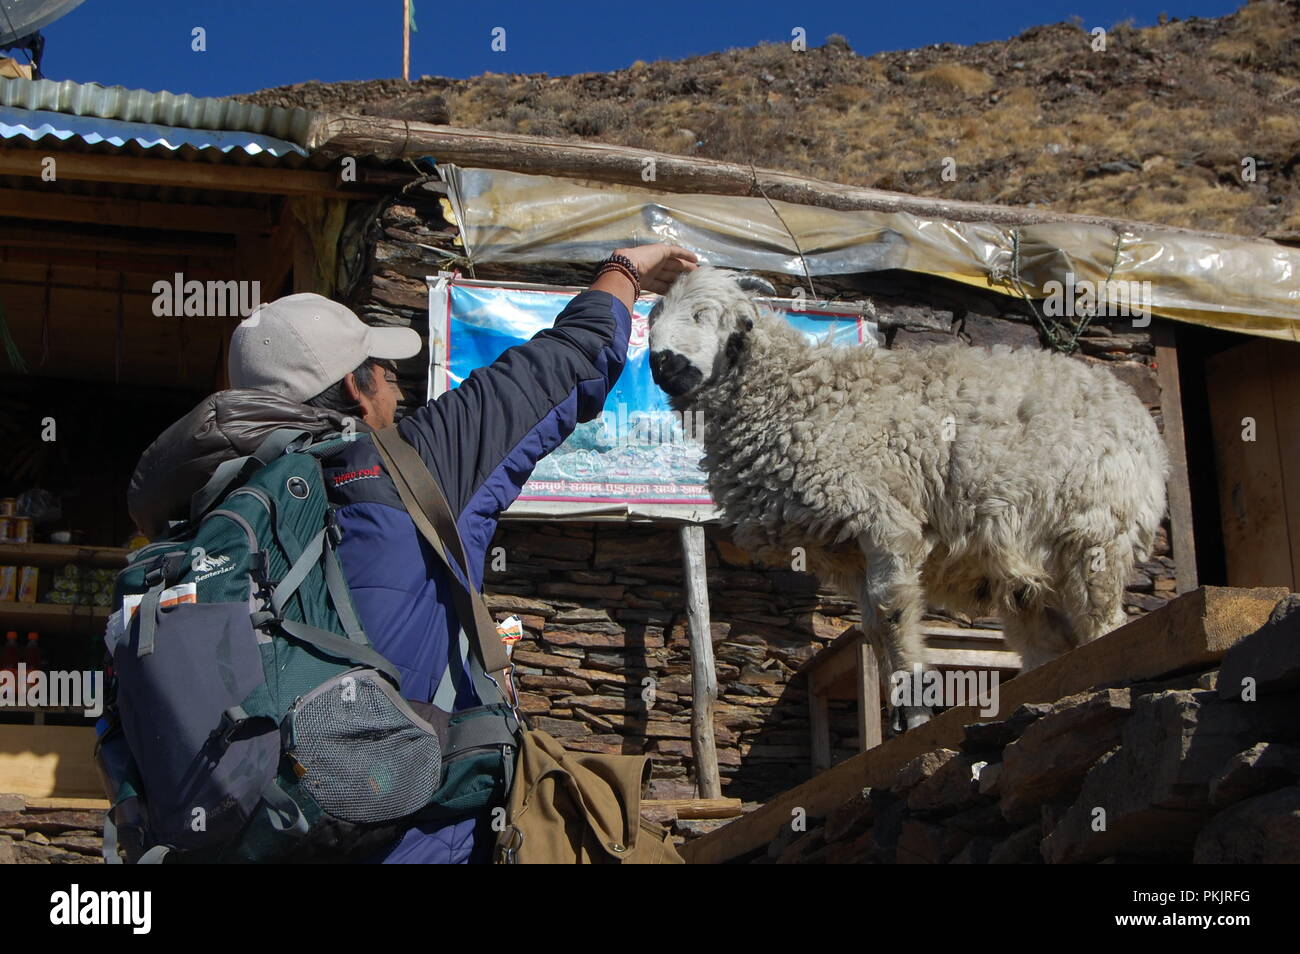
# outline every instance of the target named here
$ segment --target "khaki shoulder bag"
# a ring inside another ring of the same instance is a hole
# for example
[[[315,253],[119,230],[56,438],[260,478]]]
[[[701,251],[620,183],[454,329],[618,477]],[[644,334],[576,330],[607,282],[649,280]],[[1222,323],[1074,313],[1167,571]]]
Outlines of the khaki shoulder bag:
[[[394,427],[371,434],[379,453],[411,518],[447,568],[456,587],[455,602],[462,627],[473,632],[469,642],[486,672],[519,719],[521,730],[513,780],[508,797],[506,823],[498,838],[495,854],[496,863],[684,863],[662,827],[639,817],[641,796],[650,770],[647,756],[608,755],[568,751],[548,733],[527,727],[518,710],[509,659],[491,615],[468,571],[468,558],[446,498],[419,456]],[[462,586],[452,559],[457,559],[466,585]]]

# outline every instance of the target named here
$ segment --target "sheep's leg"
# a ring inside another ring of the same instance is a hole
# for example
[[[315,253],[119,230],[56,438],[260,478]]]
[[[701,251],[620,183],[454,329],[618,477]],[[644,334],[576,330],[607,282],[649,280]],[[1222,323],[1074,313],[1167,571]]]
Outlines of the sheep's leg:
[[[1132,554],[1113,544],[1083,548],[1068,567],[1065,577],[1058,585],[1060,611],[1056,616],[1064,618],[1052,621],[1058,631],[1070,633],[1070,644],[1059,649],[1058,653],[1094,640],[1127,622],[1122,603],[1123,592],[1133,564]]]
[[[866,570],[858,600],[863,622],[863,631],[878,659],[883,698],[890,700],[892,674],[899,672],[912,676],[914,664],[925,667],[920,622],[924,609],[924,594],[919,582],[919,568],[908,565],[896,554],[863,541],[862,546],[866,559]],[[924,724],[934,715],[930,709],[920,704],[895,706],[890,701],[891,729],[896,733]]]
[[[1006,614],[1004,618],[1004,638],[1007,645],[1021,656],[1022,663],[1021,673],[1030,671],[1079,645],[1079,637],[1065,613],[1049,608],[1027,610]]]

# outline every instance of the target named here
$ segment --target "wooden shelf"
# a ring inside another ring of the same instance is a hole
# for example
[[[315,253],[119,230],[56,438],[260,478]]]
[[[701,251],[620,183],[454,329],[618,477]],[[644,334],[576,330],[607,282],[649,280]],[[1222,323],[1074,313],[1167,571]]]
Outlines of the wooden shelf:
[[[0,630],[10,629],[60,633],[73,632],[87,633],[101,630],[111,612],[110,608],[85,605],[64,605],[41,603],[0,602]]]
[[[48,567],[57,567],[70,563],[117,569],[125,566],[129,551],[124,548],[67,544],[16,543],[0,543],[0,565],[28,565]]]

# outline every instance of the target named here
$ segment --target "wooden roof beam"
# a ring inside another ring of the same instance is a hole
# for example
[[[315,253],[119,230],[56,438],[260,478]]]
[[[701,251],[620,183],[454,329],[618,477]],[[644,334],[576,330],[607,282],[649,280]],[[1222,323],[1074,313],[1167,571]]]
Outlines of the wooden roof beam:
[[[61,179],[126,183],[130,184],[285,195],[319,196],[350,199],[368,199],[373,194],[363,189],[343,190],[337,187],[338,175],[334,170],[295,169],[229,165],[99,153],[60,153],[55,153],[57,177]],[[0,149],[0,174],[41,178],[48,150],[23,149]]]
[[[0,221],[0,246],[19,248],[65,249],[79,252],[98,251],[172,257],[178,256],[233,257],[237,247],[227,238],[209,239],[205,241],[202,236],[161,235],[151,238],[145,235],[127,236],[74,227],[50,226],[35,228]]]
[[[667,192],[755,196],[830,209],[909,213],[925,218],[1019,226],[1058,222],[1094,225],[1119,230],[1143,229],[1242,240],[1241,236],[1035,208],[992,205],[846,185],[771,169],[580,140],[567,140],[438,125],[381,117],[320,113],[309,132],[307,147],[326,156],[373,156],[385,159],[426,156],[461,166],[507,169],[523,173],[592,179]],[[653,162],[654,181],[643,180],[643,171]]]
[[[274,224],[271,209],[170,203],[102,196],[87,196],[30,189],[0,189],[0,216],[82,223],[93,223],[118,227],[158,229],[195,232],[232,233],[268,231]]]

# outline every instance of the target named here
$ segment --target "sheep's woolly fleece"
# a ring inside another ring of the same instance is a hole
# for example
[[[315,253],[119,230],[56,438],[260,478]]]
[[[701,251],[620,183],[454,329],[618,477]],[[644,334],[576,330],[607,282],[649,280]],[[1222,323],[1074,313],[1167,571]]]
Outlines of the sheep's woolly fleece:
[[[677,282],[657,309],[660,319],[689,309],[695,328],[667,321],[651,350],[712,335],[715,344],[700,387],[673,400],[676,410],[702,412],[708,487],[740,546],[769,561],[789,565],[793,547],[805,547],[811,570],[859,600],[869,632],[875,608],[920,617],[915,601],[1008,620],[1008,639],[1031,667],[1122,622],[1122,591],[1134,562],[1148,556],[1165,508],[1166,452],[1156,424],[1131,389],[1105,370],[1051,351],[945,345],[902,351],[812,343],[788,322],[738,289],[733,274],[703,267]],[[917,635],[889,654],[891,664],[909,664],[920,651]]]

